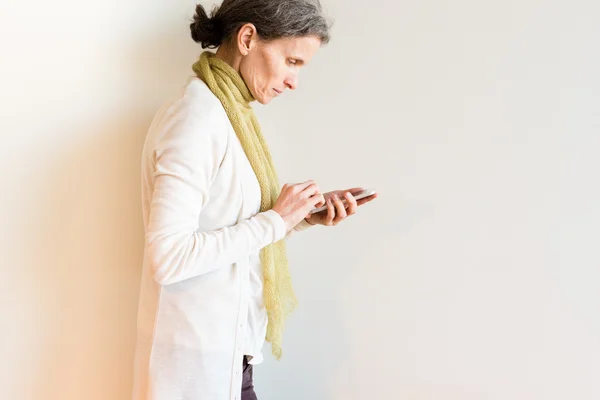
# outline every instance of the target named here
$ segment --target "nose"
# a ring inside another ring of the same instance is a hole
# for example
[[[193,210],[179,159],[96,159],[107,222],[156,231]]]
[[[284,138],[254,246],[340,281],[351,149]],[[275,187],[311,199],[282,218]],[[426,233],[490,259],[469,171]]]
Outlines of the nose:
[[[297,75],[293,75],[286,78],[284,81],[285,86],[291,90],[295,90],[297,87],[298,82],[298,78]]]

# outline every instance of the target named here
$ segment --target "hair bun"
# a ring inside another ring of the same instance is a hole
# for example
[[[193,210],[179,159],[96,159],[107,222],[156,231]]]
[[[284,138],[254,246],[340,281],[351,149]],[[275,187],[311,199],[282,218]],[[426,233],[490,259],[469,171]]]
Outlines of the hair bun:
[[[196,7],[196,11],[193,20],[195,21],[190,24],[191,36],[194,41],[201,44],[203,49],[209,47],[214,48],[218,47],[223,41],[223,33],[219,23],[214,17],[210,18],[202,5],[198,4]]]

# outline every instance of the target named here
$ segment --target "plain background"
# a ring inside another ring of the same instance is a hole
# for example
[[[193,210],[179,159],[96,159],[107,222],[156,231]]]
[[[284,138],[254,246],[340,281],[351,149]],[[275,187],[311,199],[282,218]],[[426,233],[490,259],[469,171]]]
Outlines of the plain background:
[[[599,162],[600,138],[600,6],[592,0],[548,1],[405,0],[397,1],[325,0],[329,15],[335,18],[332,41],[301,74],[299,89],[257,110],[283,181],[316,180],[324,191],[362,185],[378,189],[381,197],[337,228],[315,228],[290,240],[289,250],[300,307],[288,322],[282,362],[274,362],[266,345],[267,361],[255,370],[260,400],[289,399],[533,400],[600,399],[600,259]],[[141,149],[148,125],[158,106],[184,84],[201,49],[188,36],[194,2],[169,0],[35,1],[4,0],[0,5],[1,202],[0,398],[10,400],[124,400],[130,397],[136,310],[143,243],[139,174]]]

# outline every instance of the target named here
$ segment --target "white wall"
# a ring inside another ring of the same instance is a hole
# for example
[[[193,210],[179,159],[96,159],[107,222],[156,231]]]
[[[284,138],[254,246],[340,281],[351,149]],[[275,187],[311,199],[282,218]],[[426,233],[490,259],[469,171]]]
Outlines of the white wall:
[[[329,0],[325,3],[336,20],[332,41],[302,74],[298,91],[257,110],[284,181],[316,180],[324,190],[360,185],[377,187],[382,197],[336,229],[316,228],[289,241],[290,255],[300,307],[288,323],[282,362],[270,358],[255,371],[259,399],[563,400],[600,398],[600,297],[598,293],[600,221],[599,201],[600,99],[600,6],[591,1],[387,1]],[[0,399],[87,400],[128,399],[143,237],[139,193],[140,150],[149,121],[159,104],[182,85],[199,50],[187,32],[194,1],[22,2],[11,0],[0,5],[2,176],[0,314]]]

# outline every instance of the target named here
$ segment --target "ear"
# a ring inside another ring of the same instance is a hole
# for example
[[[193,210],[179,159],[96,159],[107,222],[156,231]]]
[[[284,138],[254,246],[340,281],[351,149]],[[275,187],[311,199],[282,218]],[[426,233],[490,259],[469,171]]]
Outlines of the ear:
[[[255,26],[251,23],[246,23],[238,30],[237,37],[237,43],[238,51],[244,56],[254,49],[256,43],[258,39],[258,34]]]

